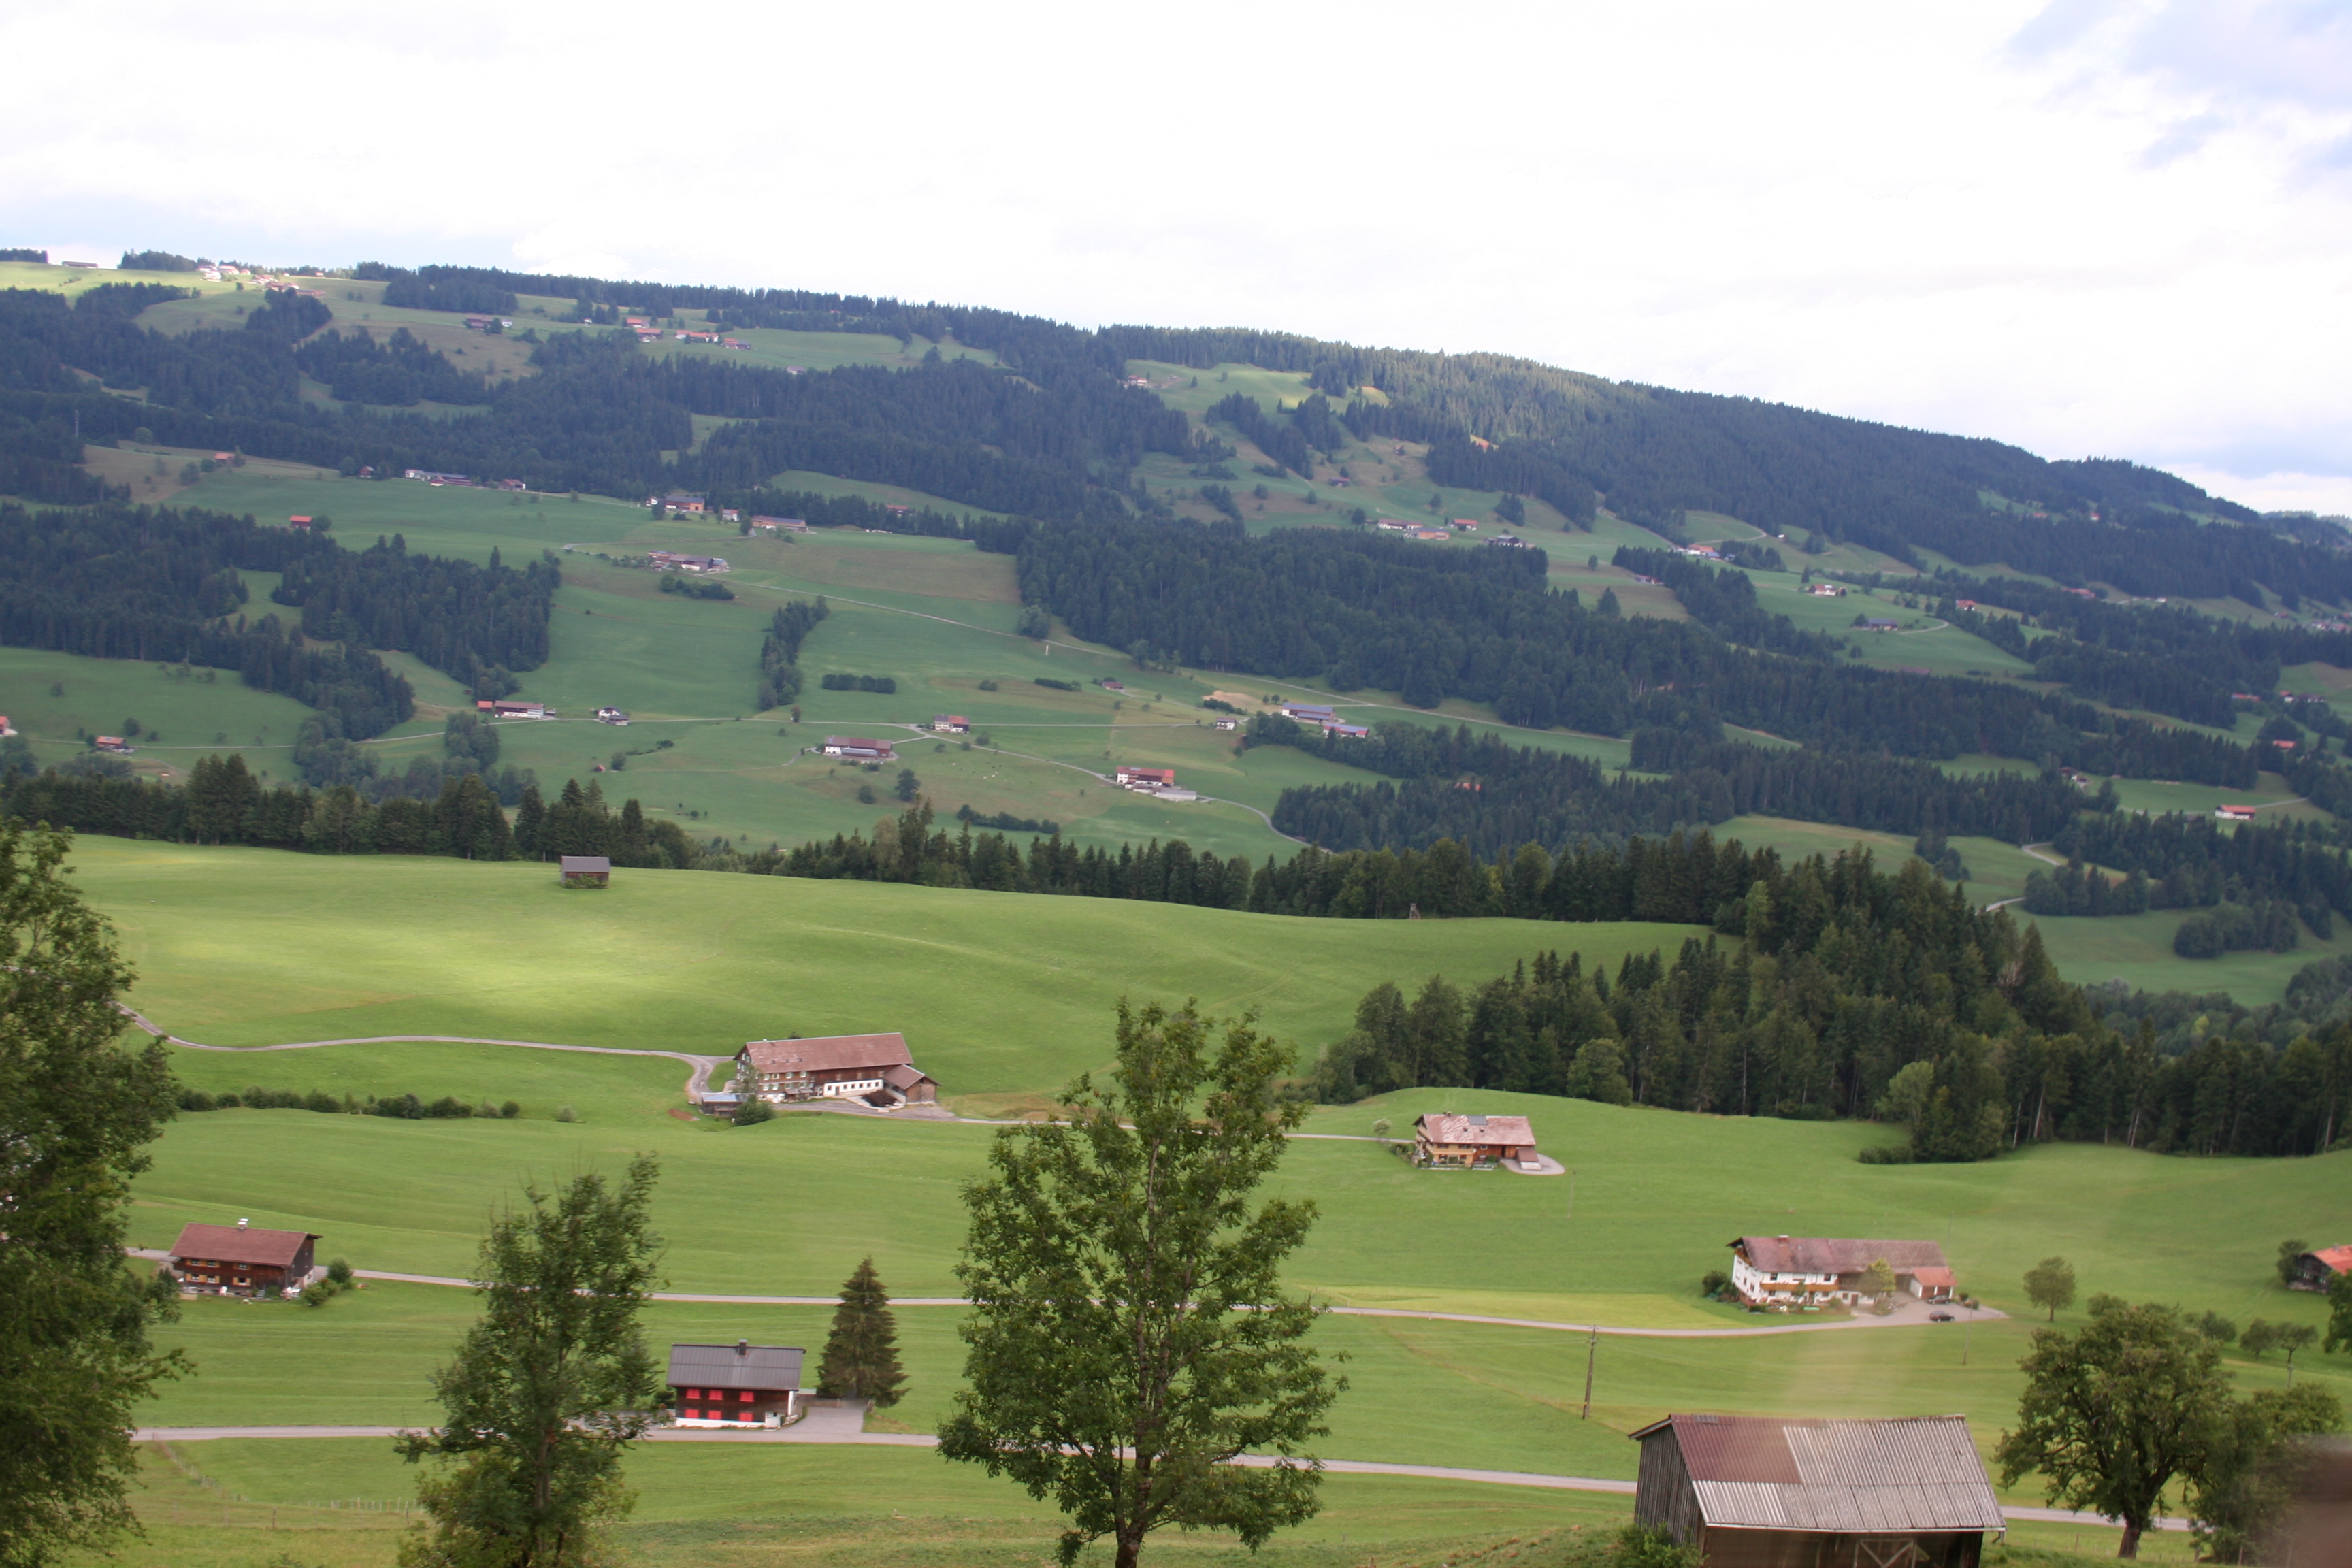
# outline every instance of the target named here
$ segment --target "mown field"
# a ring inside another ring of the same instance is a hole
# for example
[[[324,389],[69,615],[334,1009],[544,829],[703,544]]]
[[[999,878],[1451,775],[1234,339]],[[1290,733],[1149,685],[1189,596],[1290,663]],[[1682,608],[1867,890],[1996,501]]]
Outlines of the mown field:
[[[1357,999],[1381,979],[1444,973],[1476,984],[1545,948],[1580,948],[1594,960],[1677,945],[1691,928],[1633,924],[1570,927],[1533,921],[1312,921],[1181,906],[691,872],[620,872],[610,889],[567,892],[541,865],[399,858],[341,859],[263,850],[141,843],[91,837],[76,846],[77,879],[117,922],[141,977],[132,1002],[175,1035],[235,1046],[396,1033],[463,1034],[730,1054],[745,1038],[901,1030],[948,1095],[1005,1104],[1051,1089],[1108,1057],[1105,1021],[1118,995],[1194,997],[1221,1015],[1257,1008],[1269,1029],[1311,1052],[1347,1028]]]

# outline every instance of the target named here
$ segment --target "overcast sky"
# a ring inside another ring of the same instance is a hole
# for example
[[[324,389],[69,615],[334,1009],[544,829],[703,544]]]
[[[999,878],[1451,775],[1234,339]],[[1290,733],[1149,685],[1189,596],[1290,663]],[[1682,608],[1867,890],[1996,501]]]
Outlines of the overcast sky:
[[[1863,417],[2004,439],[2052,457],[2122,456],[2168,468],[2252,505],[2352,512],[2352,0],[1974,0],[1948,4],[1191,4],[597,5],[418,0],[395,7],[64,2],[0,12],[0,57],[18,62],[0,107],[0,240],[108,262],[127,245],[288,264],[446,261],[667,279],[830,289],[1004,307],[1076,321],[1258,325],[1367,343],[1512,353],[1617,378],[1781,400]]]

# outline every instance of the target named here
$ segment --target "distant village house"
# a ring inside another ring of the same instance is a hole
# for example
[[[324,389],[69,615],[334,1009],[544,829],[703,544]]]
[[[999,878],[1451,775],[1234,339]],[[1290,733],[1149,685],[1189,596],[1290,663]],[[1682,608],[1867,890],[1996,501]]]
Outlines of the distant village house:
[[[2326,1293],[2338,1276],[2352,1273],[2352,1244],[2302,1252],[2294,1260],[2295,1276],[2291,1288]]]
[[[755,514],[751,521],[751,526],[754,531],[774,533],[805,533],[810,527],[804,519],[782,518]]]
[[[962,715],[941,714],[934,717],[930,726],[936,732],[950,733],[967,733],[971,729],[971,721]]]
[[[677,1426],[688,1427],[780,1426],[796,1418],[804,1355],[801,1348],[751,1345],[745,1339],[731,1345],[673,1343],[667,1375]]]
[[[851,737],[827,736],[823,743],[822,750],[824,755],[858,760],[884,762],[896,760],[891,742],[887,741]]]
[[[647,562],[656,569],[698,574],[718,574],[729,571],[729,563],[724,558],[663,551],[648,552]]]
[[[1950,1300],[1956,1289],[1953,1274],[1938,1244],[1923,1240],[1790,1237],[1742,1237],[1727,1244],[1733,1251],[1732,1287],[1745,1304],[1772,1308],[1815,1307],[1835,1300],[1852,1305],[1872,1298],[1863,1277],[1882,1258],[1895,1275],[1895,1294],[1937,1302]]]
[[[120,755],[131,755],[135,750],[123,737],[100,735],[93,738],[92,744],[97,751]]]
[[[614,707],[603,707],[598,709],[595,715],[597,721],[617,727],[626,727],[630,721],[630,716],[626,711]]]
[[[268,1292],[299,1291],[318,1273],[313,1252],[319,1235],[296,1231],[255,1229],[242,1217],[233,1226],[201,1224],[187,1224],[173,1247],[163,1271],[185,1291],[252,1297]]]
[[[477,711],[495,718],[521,718],[537,720],[553,718],[555,714],[541,702],[508,700],[478,700],[476,704]]]
[[[937,1082],[914,1067],[903,1034],[885,1034],[748,1042],[737,1055],[739,1086],[750,1079],[752,1091],[770,1102],[854,1098],[879,1109],[895,1109],[898,1105],[935,1103]]]
[[[1703,1568],[1979,1568],[1985,1534],[2007,1525],[1963,1416],[1952,1415],[1845,1420],[1675,1414],[1630,1434],[1641,1446],[1634,1508],[1635,1523],[1665,1531],[1675,1545],[1697,1551]]]
[[[1140,791],[1153,791],[1172,788],[1175,783],[1175,772],[1171,769],[1152,769],[1121,765],[1115,773],[1115,782],[1125,788]]]

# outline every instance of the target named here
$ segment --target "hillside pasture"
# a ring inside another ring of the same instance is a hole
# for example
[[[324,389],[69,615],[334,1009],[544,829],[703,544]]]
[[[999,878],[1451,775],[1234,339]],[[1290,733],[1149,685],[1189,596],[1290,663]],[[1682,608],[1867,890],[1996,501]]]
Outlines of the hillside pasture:
[[[545,865],[382,857],[354,859],[88,837],[76,845],[77,879],[118,922],[141,975],[133,1004],[174,1034],[226,1046],[398,1033],[494,1037],[731,1053],[745,1039],[899,1029],[949,1094],[1009,1103],[1049,1090],[1106,1058],[1108,1014],[1118,996],[1194,997],[1219,1015],[1256,1008],[1269,1029],[1311,1052],[1345,1031],[1358,997],[1383,977],[1439,972],[1480,983],[1542,947],[1575,945],[1609,958],[1678,944],[1689,927],[1628,924],[1574,927],[1514,921],[1307,921],[1187,906],[695,872],[621,871],[603,892],[564,891]]]

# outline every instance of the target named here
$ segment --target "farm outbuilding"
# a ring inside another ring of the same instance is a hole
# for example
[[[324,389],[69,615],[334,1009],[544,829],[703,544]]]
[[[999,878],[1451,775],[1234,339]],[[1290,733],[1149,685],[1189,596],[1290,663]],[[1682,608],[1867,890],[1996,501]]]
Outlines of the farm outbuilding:
[[[1698,1550],[1704,1568],[1979,1568],[1985,1533],[2005,1530],[2005,1521],[1963,1417],[1956,1415],[1847,1420],[1675,1414],[1629,1435],[1642,1444],[1634,1510],[1636,1523],[1665,1530],[1675,1544]]]
[[[730,1345],[673,1343],[667,1374],[677,1426],[695,1427],[780,1426],[795,1418],[805,1352],[798,1347],[752,1346],[746,1339]]]
[[[609,858],[599,856],[562,856],[560,862],[560,884],[566,888],[601,888],[608,886],[611,879],[611,863]]]

